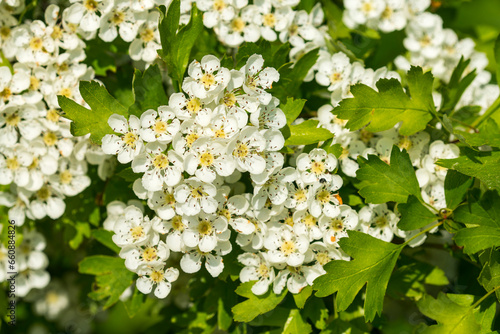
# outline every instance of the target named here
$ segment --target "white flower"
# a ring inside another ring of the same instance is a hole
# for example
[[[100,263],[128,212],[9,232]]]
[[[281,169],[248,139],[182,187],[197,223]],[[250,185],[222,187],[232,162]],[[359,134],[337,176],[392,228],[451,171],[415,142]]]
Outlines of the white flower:
[[[136,285],[138,290],[145,294],[149,294],[155,285],[154,295],[158,298],[162,299],[167,297],[170,292],[171,288],[171,283],[177,280],[179,275],[179,271],[174,268],[169,268],[164,271],[164,265],[158,265],[156,266],[143,266],[138,269],[138,273],[139,277],[137,280]]]
[[[258,154],[264,150],[266,146],[266,140],[256,127],[247,127],[240,132],[239,136],[233,139],[228,146],[228,153],[232,155],[236,163],[237,168],[241,171],[248,171],[252,174],[259,174],[263,172],[266,166],[266,161]]]
[[[347,230],[353,230],[357,227],[358,223],[358,216],[356,212],[347,205],[340,205],[337,210],[337,215],[331,217],[324,215],[319,218],[319,226],[323,234],[323,242],[328,245],[337,245],[338,240],[344,237],[348,237]]]
[[[324,185],[317,187],[313,192],[314,195],[310,203],[309,208],[309,212],[315,217],[319,217],[323,213],[328,216],[331,217],[335,216],[338,212],[338,205],[340,205],[342,200],[336,191],[341,187],[343,181],[341,177],[337,175],[333,175],[331,183],[327,183]]]
[[[117,2],[108,14],[103,15],[100,21],[100,27],[99,36],[103,41],[110,42],[114,40],[119,34],[122,39],[127,42],[132,42],[137,34],[139,21],[130,8],[131,3],[123,2]]]
[[[180,130],[180,123],[178,119],[175,119],[175,114],[171,108],[167,106],[160,106],[157,113],[155,110],[150,109],[144,112],[140,117],[141,125],[139,132],[140,137],[147,142],[159,141],[162,144],[168,144],[176,133]]]
[[[167,235],[166,243],[170,249],[175,252],[181,252],[185,246],[183,240],[183,236],[184,232],[187,228],[187,219],[179,215],[175,215],[169,220],[161,220],[155,219],[153,222],[153,229],[158,233]]]
[[[347,10],[344,13],[343,21],[348,27],[353,28],[357,25],[361,25],[365,24],[370,19],[378,18],[381,15],[385,8],[383,0],[347,0],[343,2]]]
[[[218,277],[225,267],[222,260],[222,256],[228,254],[232,249],[231,243],[228,241],[225,242],[219,243],[217,248],[210,253],[203,252],[197,248],[190,250],[181,258],[180,265],[182,270],[187,273],[193,273],[198,272],[201,268],[203,258],[206,259],[205,263],[205,267],[212,277]]]
[[[306,235],[310,241],[317,240],[322,238],[322,233],[318,225],[318,219],[313,216],[306,210],[296,211],[293,214],[293,231],[298,235]]]
[[[240,273],[240,279],[242,283],[250,281],[258,281],[252,286],[251,291],[256,295],[262,295],[268,291],[270,284],[274,281],[275,277],[274,267],[272,267],[267,259],[267,254],[260,252],[256,254],[252,253],[246,253],[238,255],[238,261],[245,266]]]
[[[63,199],[64,197],[61,193],[52,187],[47,183],[36,192],[36,196],[34,200],[32,200],[28,207],[29,209],[27,216],[32,219],[41,219],[47,216],[53,219],[61,217],[65,210],[66,205]]]
[[[204,182],[210,183],[214,181],[217,174],[221,176],[230,176],[234,171],[235,165],[231,156],[226,155],[226,146],[224,142],[209,139],[207,138],[199,138],[193,145],[190,152],[185,156],[184,165],[185,171],[191,175],[194,175]]]
[[[259,100],[262,104],[267,105],[271,102],[272,98],[271,94],[264,91],[271,88],[273,82],[277,82],[280,77],[278,71],[270,66],[263,69],[264,61],[263,56],[255,54],[248,58],[246,64],[239,70],[244,74],[245,78],[243,85],[243,89],[247,94],[257,96]]]
[[[2,106],[8,102],[11,98],[15,100],[14,94],[18,94],[29,88],[30,84],[30,77],[25,72],[21,71],[15,72],[13,75],[9,67],[5,66],[0,66],[0,106]]]
[[[202,58],[201,63],[195,60],[189,65],[188,70],[189,77],[185,79],[182,85],[182,89],[190,95],[193,95],[205,102],[209,102],[215,99],[223,90],[227,85],[231,76],[229,70],[220,66],[220,60],[212,55],[207,55]]]
[[[260,129],[272,129],[277,130],[283,128],[286,124],[286,117],[282,110],[278,107],[280,103],[278,99],[273,97],[268,105],[262,106],[255,112],[251,113],[250,120],[252,124]]]
[[[286,286],[290,292],[296,294],[300,292],[304,287],[308,285],[312,285],[313,281],[318,277],[326,273],[320,265],[316,265],[312,266],[289,266],[279,272],[274,282],[273,286],[273,290],[275,294],[280,294],[284,288]]]
[[[309,241],[306,235],[298,235],[294,233],[291,227],[287,225],[283,225],[281,228],[272,230],[268,234],[264,244],[268,251],[268,258],[271,263],[280,264],[286,264],[294,267],[302,265],[305,259],[305,254],[309,247]]]
[[[192,248],[197,246],[201,252],[207,253],[213,251],[219,242],[225,242],[229,240],[230,234],[230,230],[228,230],[228,224],[225,217],[205,214],[202,213],[198,216],[191,216],[187,217],[188,228],[183,232],[183,241],[185,245]]]
[[[51,282],[42,296],[34,302],[33,306],[36,313],[40,315],[44,315],[48,320],[55,320],[62,312],[68,308],[70,302],[68,292],[59,284]]]
[[[149,191],[160,191],[164,185],[169,186],[175,186],[181,181],[183,168],[182,167],[182,158],[172,150],[165,152],[166,146],[155,142],[146,144],[145,152],[140,154],[133,159],[132,164],[132,168],[135,173],[145,173],[142,177],[142,183],[145,189]]]
[[[122,134],[121,136],[106,134],[102,140],[102,148],[105,154],[109,154],[118,155],[118,161],[123,164],[125,164],[133,160],[136,156],[140,154],[143,148],[143,142],[139,135],[140,121],[136,116],[130,115],[128,123],[124,116],[114,114],[110,116],[108,122],[109,126],[116,132]]]
[[[56,189],[66,196],[74,196],[80,193],[91,184],[90,178],[86,175],[87,171],[87,163],[84,161],[80,161],[73,159],[63,158],[59,160],[59,173],[50,176],[49,180],[55,189]]]
[[[127,246],[121,249],[119,256],[125,260],[125,266],[130,270],[135,272],[141,266],[150,266],[163,265],[170,255],[170,251],[167,245],[161,240],[157,243],[149,243],[142,245]]]
[[[83,0],[83,4],[78,2],[74,4],[66,10],[67,12],[66,18],[68,22],[77,25],[85,32],[93,32],[99,29],[100,24],[104,14],[108,12],[114,4],[113,1],[105,0]],[[74,0],[70,2],[75,2],[79,0]]]
[[[161,49],[160,40],[160,36],[158,27],[159,15],[159,11],[154,10],[149,13],[146,19],[139,28],[138,32],[139,38],[137,38],[129,45],[129,54],[132,59],[138,61],[142,60],[148,63],[151,63],[158,57],[157,50]]]
[[[28,167],[33,163],[33,155],[22,146],[18,144],[15,148],[4,148],[0,154],[0,184],[9,184],[13,182],[22,187],[27,185],[29,181],[29,174]]]
[[[193,177],[188,179],[182,184],[176,187],[174,191],[174,196],[179,205],[178,205],[184,215],[192,216],[197,215],[201,210],[206,213],[215,213],[218,204],[214,197],[218,191],[215,186],[211,184],[202,182],[195,177]]]
[[[396,214],[388,209],[386,203],[377,205],[371,204],[362,208],[359,212],[360,229],[365,233],[382,240],[388,242],[392,240],[396,226],[399,219]]]
[[[176,205],[176,201],[173,192],[174,192],[172,187],[164,187],[162,190],[154,192],[148,199],[147,203],[150,208],[155,211],[160,218],[168,220],[172,218],[175,214]]]
[[[144,209],[141,202],[137,200],[129,200],[126,204],[120,201],[113,201],[107,204],[106,209],[107,213],[107,217],[103,223],[103,228],[109,231],[113,231],[116,223],[124,218],[125,210],[127,206],[133,205],[140,209],[142,213]]]
[[[352,67],[349,59],[343,52],[339,52],[334,54],[329,58],[323,59],[318,61],[318,71],[315,76],[316,80],[320,85],[324,86],[328,86],[328,91],[344,91],[348,86],[350,84],[349,79]]]
[[[283,169],[276,169],[273,174],[261,181],[253,177],[252,178],[256,184],[254,187],[254,196],[252,200],[252,203],[256,209],[260,209],[264,206],[268,197],[272,204],[276,205],[280,205],[284,203],[288,197],[288,191],[287,184],[296,180],[296,170],[292,167],[288,167]]]
[[[307,184],[312,184],[320,182],[330,182],[332,178],[331,174],[337,166],[337,158],[332,154],[327,154],[325,150],[321,149],[314,149],[307,154],[303,153],[298,156],[296,162],[297,166],[297,170],[301,172],[300,174],[303,182]]]
[[[151,240],[158,240],[158,236],[151,228],[151,222],[148,217],[144,217],[142,211],[135,206],[128,206],[124,211],[124,216],[122,220],[116,222],[114,228],[115,233],[112,237],[114,243],[121,247],[127,246],[142,245],[147,243]]]

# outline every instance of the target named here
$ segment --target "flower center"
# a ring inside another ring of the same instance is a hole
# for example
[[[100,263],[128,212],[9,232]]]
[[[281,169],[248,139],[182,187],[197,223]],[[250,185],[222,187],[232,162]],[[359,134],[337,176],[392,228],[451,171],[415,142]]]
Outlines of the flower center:
[[[161,153],[162,154],[159,154],[154,158],[152,164],[158,169],[164,169],[169,165],[169,161],[167,156],[165,154]]]
[[[144,230],[142,226],[137,226],[135,227],[130,229],[130,233],[132,237],[134,240],[138,240],[139,239],[145,235]]]
[[[317,254],[316,257],[317,262],[321,265],[325,265],[326,263],[330,262],[330,258],[327,253],[323,252],[321,252]]]
[[[236,97],[234,93],[228,93],[224,96],[223,103],[228,107],[233,107],[236,103]]]
[[[197,98],[192,98],[187,102],[186,106],[187,110],[192,114],[197,114],[201,109],[201,103],[199,99]]]
[[[32,162],[28,167],[29,169],[33,169],[37,168],[39,163],[39,159],[37,157],[33,157],[33,161]]]
[[[56,65],[58,74],[60,74],[69,70],[69,64],[67,62],[63,62],[63,63]]]
[[[209,73],[205,73],[201,78],[200,80],[201,82],[204,86],[206,90],[210,89],[211,86],[215,84],[215,77],[213,74]]]
[[[72,179],[72,174],[68,170],[64,170],[66,171],[61,172],[60,177],[60,182],[63,184],[67,184],[71,183]]]
[[[46,119],[54,123],[58,121],[60,116],[58,112],[54,109],[51,109],[47,111]]]
[[[98,5],[97,1],[93,0],[85,0],[84,4],[85,8],[89,11],[96,11],[98,6]]]
[[[412,148],[413,144],[411,140],[410,140],[408,136],[403,136],[405,137],[400,138],[398,145],[398,146],[400,149],[404,149],[408,151],[408,150]]]
[[[324,173],[325,171],[325,166],[323,162],[319,161],[313,161],[311,165],[311,170],[314,174],[319,175]]]
[[[306,191],[304,189],[300,189],[295,192],[294,197],[297,202],[305,202],[307,199]]]
[[[129,132],[125,134],[122,139],[126,145],[132,148],[135,148],[136,144],[137,139],[138,141],[138,136],[132,132]]]
[[[158,134],[162,134],[166,131],[167,127],[168,126],[166,122],[159,120],[158,120],[153,127],[154,132]]]
[[[4,101],[8,100],[12,94],[12,90],[11,92],[10,88],[6,87],[5,89],[4,87],[4,90],[0,92],[0,97],[2,97]]]
[[[58,26],[54,26],[51,35],[50,35],[52,39],[56,40],[61,38],[63,34],[62,31],[62,29]]]
[[[155,282],[155,283],[159,283],[164,280],[164,275],[162,271],[153,271],[150,275],[151,280]]]
[[[16,157],[11,157],[13,158],[8,158],[6,161],[7,168],[11,170],[16,170],[18,169],[20,165]]]
[[[226,136],[224,129],[221,128],[221,129],[215,131],[214,137],[215,136],[217,138],[225,138]]]
[[[254,90],[257,88],[258,83],[255,79],[254,77],[249,76],[246,81],[246,86],[251,89]]]
[[[366,13],[368,13],[372,11],[373,9],[373,7],[371,3],[370,2],[366,2],[362,5],[361,9]]]
[[[263,25],[267,26],[268,27],[272,28],[275,26],[276,22],[276,18],[274,14],[272,13],[268,13],[263,16]]]
[[[316,218],[311,215],[312,214],[307,214],[304,218],[303,220],[305,225],[309,227],[317,226],[316,225],[316,221],[317,222]]]
[[[223,209],[219,211],[218,210],[218,215],[225,217],[227,220],[228,221],[232,220],[231,219],[231,214],[228,209]]]
[[[33,91],[38,89],[40,84],[40,80],[34,76],[31,76],[30,79],[30,83],[29,90],[33,90]]]
[[[284,223],[285,221],[285,225],[286,224],[290,226],[293,226],[294,224],[293,217],[294,216],[290,215],[285,219]]]
[[[326,190],[323,190],[319,192],[316,197],[318,201],[319,201],[323,204],[329,203],[330,201],[331,196],[330,192]]]
[[[387,19],[391,18],[393,14],[393,9],[388,6],[387,6],[382,13],[381,16],[383,19]]]
[[[245,26],[245,24],[243,20],[239,17],[238,17],[234,19],[233,19],[231,23],[232,30],[236,32],[241,32],[244,30]]]
[[[186,138],[186,143],[188,147],[191,147],[195,141],[199,138],[199,135],[195,133],[190,133]]]
[[[388,225],[388,221],[386,217],[386,216],[381,216],[377,218],[375,222],[375,226],[380,227],[378,228],[382,228]]]
[[[184,229],[185,228],[183,223],[182,222],[182,217],[178,215],[177,215],[172,218],[172,226],[174,230],[182,232]]]
[[[269,268],[266,264],[262,263],[261,263],[257,269],[257,272],[260,277],[268,277],[269,275]]]
[[[280,248],[280,251],[286,255],[288,256],[294,252],[296,248],[294,242],[290,241],[287,241],[283,242]]]
[[[289,34],[292,35],[296,35],[298,31],[298,27],[299,28],[297,24],[292,24],[289,28]]]
[[[214,161],[214,156],[210,153],[208,152],[204,152],[206,153],[201,154],[199,159],[202,166],[210,166],[212,165]]]
[[[198,232],[203,235],[207,235],[211,234],[213,228],[210,222],[206,220],[202,220],[198,226]]]
[[[45,201],[50,198],[51,194],[50,189],[49,191],[48,187],[42,187],[41,189],[37,191],[37,196],[40,200]]]
[[[224,1],[225,0],[216,0],[213,2],[213,6],[214,10],[219,11],[223,11],[221,10],[225,9],[226,5]]]
[[[46,294],[45,299],[47,303],[47,304],[52,305],[56,305],[59,300],[59,296],[56,292],[52,291],[50,291]]]
[[[10,37],[11,31],[12,30],[8,27],[5,26],[0,28],[0,37],[2,37],[2,39],[8,39],[6,38]]]
[[[72,96],[72,92],[70,88],[62,88],[59,92],[58,96],[59,95],[62,95],[68,98],[70,98]]]
[[[360,132],[360,137],[361,141],[362,141],[366,144],[370,143],[369,142],[373,137],[374,136],[373,133],[364,129],[363,128]]]
[[[244,158],[249,154],[249,150],[247,145],[244,143],[238,143],[235,149],[233,154],[239,158]]]
[[[43,46],[43,42],[41,38],[37,37],[33,37],[30,41],[29,45],[32,50],[37,51],[41,50]]]
[[[13,114],[8,115],[5,120],[7,125],[13,126],[17,126],[18,125],[20,121],[20,117],[17,113],[13,113]]]
[[[335,72],[330,75],[330,80],[332,84],[335,83],[336,83],[342,80],[342,76],[341,73],[337,72]]]
[[[111,18],[111,22],[116,25],[118,25],[125,21],[125,13],[120,11],[115,11],[112,16]]]
[[[344,227],[342,220],[337,218],[333,218],[332,220],[331,218],[330,225],[331,229],[336,231],[337,232],[342,231]]]
[[[43,140],[46,145],[49,146],[53,146],[55,145],[57,141],[57,137],[55,133],[51,132],[46,132],[43,136]]]
[[[146,28],[140,32],[140,36],[142,40],[146,43],[147,43],[151,42],[154,38],[154,31],[150,28]]]
[[[202,187],[200,187],[193,189],[191,192],[191,196],[194,198],[201,198],[203,195],[203,191]]]
[[[146,262],[150,262],[156,260],[158,256],[157,257],[157,252],[155,248],[150,247],[146,249],[145,249],[142,255],[142,257]]]

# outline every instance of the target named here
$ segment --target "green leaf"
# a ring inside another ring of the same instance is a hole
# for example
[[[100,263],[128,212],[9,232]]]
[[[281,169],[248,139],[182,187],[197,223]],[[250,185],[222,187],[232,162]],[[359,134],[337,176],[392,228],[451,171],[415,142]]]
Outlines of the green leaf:
[[[76,136],[82,136],[90,133],[90,139],[100,145],[102,137],[107,134],[113,133],[107,122],[109,118],[112,114],[117,114],[127,116],[128,112],[126,108],[110,95],[104,86],[95,81],[80,81],[80,92],[85,101],[90,106],[90,110],[80,105],[74,101],[64,96],[58,95],[58,103],[65,113],[65,116],[73,121],[71,124],[72,134]]]
[[[133,91],[135,98],[134,104],[130,106],[128,110],[129,114],[133,114],[139,117],[145,111],[149,109],[157,110],[159,106],[168,104],[168,98],[164,89],[162,80],[162,76],[158,65],[154,64],[144,71],[144,73],[136,69],[134,73],[133,86]]]
[[[307,307],[304,308],[303,315],[308,319],[309,319],[314,326],[319,329],[324,329],[327,324],[327,320],[329,317],[329,313],[328,309],[325,304],[323,299],[317,298],[310,298],[307,303]]]
[[[480,201],[472,201],[467,205],[463,205],[457,208],[454,213],[454,220],[464,223],[468,226],[459,230],[455,236],[455,241],[457,245],[464,247],[464,253],[473,254],[481,250],[496,246],[500,246],[500,197],[496,191],[488,191],[483,196]]]
[[[472,186],[473,182],[473,178],[460,173],[454,170],[449,170],[446,175],[444,186],[446,203],[448,208],[452,210],[456,208],[462,201],[468,189]]]
[[[75,233],[71,240],[69,242],[69,246],[74,250],[78,248],[81,244],[83,242],[84,238],[89,238],[91,234],[91,230],[89,224],[85,222],[77,222],[71,225],[74,227]]]
[[[91,233],[92,237],[111,250],[117,254],[119,253],[121,248],[119,247],[113,242],[112,237],[114,234],[113,232],[102,229],[93,229]]]
[[[500,86],[500,34],[495,41],[494,49],[494,53],[496,65],[496,74],[497,82]]]
[[[339,105],[331,111],[341,119],[348,119],[346,127],[354,131],[366,127],[366,131],[377,132],[390,129],[396,124],[402,121],[402,125],[399,131],[401,135],[410,135],[425,129],[428,122],[432,119],[435,108],[432,96],[432,88],[433,78],[430,72],[424,74],[420,67],[412,67],[408,73],[408,82],[409,90],[407,95],[398,79],[380,79],[376,84],[378,92],[363,84],[357,84],[351,87],[351,92],[355,97],[342,100]]]
[[[409,195],[413,195],[421,199],[420,188],[410,159],[406,150],[401,151],[397,146],[393,146],[389,165],[381,160],[378,156],[373,155],[369,155],[367,160],[361,156],[357,158],[360,168],[356,174],[357,178],[362,181],[359,185],[359,194],[365,198],[368,203],[380,204],[392,201],[400,203],[405,203]]]
[[[277,69],[281,68],[283,65],[287,63],[290,47],[289,43],[281,44],[283,43],[271,43],[265,40],[262,40],[256,43],[246,42],[240,45],[237,53],[235,58],[236,60],[236,68],[241,68],[246,62],[249,57],[254,54],[258,54],[262,55],[264,62],[264,66],[269,67],[273,67]]]
[[[94,69],[96,76],[106,76],[107,71],[116,72],[116,61],[112,54],[117,52],[116,47],[114,47],[113,43],[107,43],[103,41],[99,38],[86,41],[86,45],[85,52],[86,57],[84,63],[90,66]]]
[[[410,298],[416,300],[418,300],[423,297],[426,293],[425,285],[443,286],[450,284],[443,270],[439,268],[424,262],[417,261],[408,258],[405,264],[398,267],[391,276],[388,286],[388,294],[394,298],[401,299]]]
[[[319,56],[318,49],[315,49],[310,51],[297,60],[293,66],[282,66],[279,70],[280,77],[279,81],[274,84],[271,93],[283,102],[288,96],[298,96],[299,89],[309,71],[316,63]]]
[[[313,289],[317,290],[316,297],[324,297],[337,292],[336,302],[339,311],[346,310],[366,283],[366,297],[364,305],[366,321],[372,321],[377,313],[381,316],[383,305],[384,297],[388,282],[399,255],[404,246],[385,242],[363,233],[356,231],[348,231],[349,237],[340,239],[339,244],[342,250],[352,257],[353,261],[334,260],[325,265],[326,274],[317,278],[314,282]]]
[[[482,152],[475,151],[467,147],[463,147],[461,153],[464,154],[454,159],[442,159],[437,161],[436,164],[440,166],[455,170],[463,174],[475,177],[481,180],[489,188],[500,190],[500,150],[496,149],[494,151]]]
[[[421,228],[437,220],[436,215],[431,211],[417,199],[414,195],[409,195],[407,203],[399,203],[397,207],[399,212],[401,213],[401,218],[398,224],[399,228],[405,231],[409,231]]]
[[[135,274],[127,269],[124,265],[124,260],[117,257],[114,257],[99,255],[84,258],[79,264],[79,272],[83,274],[96,275],[96,280],[94,290],[88,296],[97,301],[102,301],[106,300],[103,308],[106,309],[110,307],[116,303],[121,295],[133,282]]]
[[[135,287],[132,297],[123,303],[124,305],[129,318],[134,318],[144,305],[145,303],[145,295],[142,293],[136,288]]]
[[[370,332],[363,331],[358,328],[349,322],[338,318],[331,321],[328,325],[324,330],[319,333],[322,334],[343,334],[347,333],[352,334],[367,334]]]
[[[495,311],[495,304],[491,304],[485,311],[478,307],[472,308],[475,300],[474,296],[469,295],[447,294],[440,292],[436,300],[431,295],[427,295],[417,302],[418,309],[426,316],[437,321],[438,324],[426,328],[422,333],[427,334],[452,334],[489,333],[491,330],[491,326],[494,319]]]
[[[281,104],[280,107],[281,109],[284,113],[286,117],[287,123],[289,125],[299,116],[306,102],[306,100],[302,99],[294,99],[288,96],[286,104]]]
[[[293,297],[296,305],[299,309],[303,309],[306,302],[311,295],[312,293],[312,287],[310,286],[306,286],[297,294],[293,294]]]
[[[325,141],[321,147],[323,149],[328,153],[326,154],[331,154],[335,155],[336,158],[339,158],[343,152],[344,149],[343,148],[341,144],[333,144],[332,146],[333,140],[333,138],[329,139],[330,140]]]
[[[442,86],[441,92],[442,96],[442,101],[441,105],[440,112],[445,113],[451,112],[459,101],[466,88],[470,85],[477,75],[475,69],[464,76],[464,71],[468,68],[470,63],[470,59],[466,60],[462,57],[453,72],[448,84]]]
[[[290,132],[290,137],[286,139],[285,144],[286,146],[295,145],[302,145],[315,144],[321,141],[328,140],[335,135],[328,130],[323,128],[318,128],[319,121],[311,119],[303,122],[297,125],[293,125],[289,126]]]
[[[500,147],[500,129],[497,123],[493,119],[489,118],[485,122],[480,125],[478,129],[479,133],[471,133],[463,131],[455,130],[455,133],[463,137],[463,138],[467,144],[478,147],[479,146],[488,145],[494,147]]]
[[[196,4],[192,6],[190,19],[189,23],[178,30],[180,14],[180,0],[175,0],[169,7],[167,14],[161,12],[160,17],[159,26],[162,49],[158,51],[159,54],[166,63],[169,70],[169,74],[174,81],[180,84],[182,81],[190,59],[190,53],[199,35],[203,29],[203,22],[202,18],[203,14],[197,9]]]
[[[232,309],[234,321],[243,322],[250,322],[259,315],[272,310],[283,300],[287,293],[286,289],[279,295],[274,294],[271,289],[263,295],[259,296],[254,295],[250,288],[256,283],[252,281],[250,282],[243,283],[234,291],[239,295],[248,298],[247,300],[236,305]]]
[[[295,309],[291,309],[288,317],[284,325],[283,329],[282,334],[291,334],[302,333],[306,334],[312,332],[312,328],[302,317],[299,310]]]
[[[483,264],[483,268],[478,279],[479,282],[488,292],[494,289],[498,289],[495,292],[498,300],[500,301],[500,289],[497,288],[500,286],[500,250],[490,249],[484,255],[487,259],[485,263]]]

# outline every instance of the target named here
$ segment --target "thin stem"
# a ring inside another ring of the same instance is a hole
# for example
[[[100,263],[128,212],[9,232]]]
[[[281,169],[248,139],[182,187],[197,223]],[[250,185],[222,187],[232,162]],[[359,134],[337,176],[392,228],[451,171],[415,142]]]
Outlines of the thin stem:
[[[448,118],[452,121],[458,123],[475,131],[476,132],[478,131],[476,127],[473,126],[461,121],[454,118]]]
[[[500,289],[500,285],[490,291],[481,298],[475,303],[471,306],[471,308],[472,310],[476,308],[480,303],[486,299],[486,298],[497,290]]]
[[[439,222],[429,227],[415,235],[411,238],[403,243],[404,247],[405,246],[410,242],[421,235],[426,233],[434,228],[443,224],[443,222]]]
[[[476,128],[481,124],[489,117],[494,113],[500,108],[500,97],[498,97],[491,106],[487,109],[485,113],[478,118],[472,123],[472,127],[474,127]]]

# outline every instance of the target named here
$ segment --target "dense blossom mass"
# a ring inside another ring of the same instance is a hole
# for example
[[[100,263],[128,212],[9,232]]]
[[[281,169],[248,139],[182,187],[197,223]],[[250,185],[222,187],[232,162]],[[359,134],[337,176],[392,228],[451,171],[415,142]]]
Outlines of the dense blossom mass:
[[[462,57],[471,60],[465,73],[475,70],[477,75],[457,105],[479,105],[482,114],[499,95],[498,85],[492,85],[485,54],[475,51],[472,39],[459,40],[455,32],[444,27],[441,17],[428,11],[430,1],[404,0],[346,0],[343,21],[348,28],[371,28],[385,33],[405,29],[405,53],[393,61],[399,73],[384,67],[374,70],[333,46],[320,2],[308,11],[298,8],[299,0],[192,0],[181,1],[181,23],[188,23],[193,4],[203,12],[203,25],[213,31],[220,42],[232,50],[245,42],[276,41],[291,43],[290,60],[294,63],[311,50],[319,48],[319,58],[303,80],[321,87],[331,103],[319,107],[314,115],[319,127],[334,133],[331,146],[341,147],[338,156],[331,153],[330,146],[307,147],[300,144],[287,151],[283,134],[288,121],[271,89],[280,79],[280,73],[259,54],[250,55],[243,65],[234,69],[223,66],[219,58],[209,54],[189,64],[180,91],[170,94],[168,104],[126,118],[115,113],[107,120],[111,131],[98,146],[88,136],[76,137],[71,134],[70,123],[60,108],[57,96],[67,97],[86,107],[79,90],[79,82],[95,79],[94,69],[85,63],[87,42],[94,40],[124,42],[130,58],[145,69],[160,60],[159,5],[169,6],[170,1],[73,0],[63,6],[49,5],[39,20],[17,22],[25,2],[18,0],[0,0],[0,185],[0,203],[8,208],[9,219],[25,229],[17,262],[19,297],[27,296],[30,290],[46,288],[58,302],[49,306],[42,297],[36,304],[37,312],[53,319],[69,303],[66,294],[56,295],[47,271],[48,259],[44,252],[46,241],[30,222],[63,217],[67,199],[83,192],[91,183],[88,169],[97,166],[98,177],[106,181],[120,164],[129,164],[135,178],[133,190],[138,200],[107,203],[107,217],[102,226],[110,231],[128,270],[137,273],[136,287],[140,292],[166,298],[180,275],[206,270],[215,278],[225,269],[224,257],[234,251],[241,266],[240,282],[257,281],[251,291],[258,296],[272,289],[277,295],[286,288],[295,295],[325,272],[324,265],[334,260],[350,260],[338,243],[352,229],[389,242],[397,235],[416,247],[424,242],[427,234],[415,235],[426,228],[404,232],[397,227],[400,213],[388,204],[368,204],[356,212],[340,194],[343,185],[356,177],[359,156],[376,155],[389,164],[393,145],[408,152],[425,202],[437,210],[445,209],[444,185],[447,169],[437,165],[436,160],[458,158],[460,149],[450,141],[433,140],[427,131],[403,137],[398,127],[382,132],[352,131],[331,112],[343,99],[352,97],[350,88],[359,83],[375,89],[380,78],[401,80],[400,74],[417,64],[445,83]],[[7,279],[6,248],[0,244],[0,282]],[[441,105],[441,93],[433,92],[435,105]],[[294,124],[305,121],[299,117]]]

